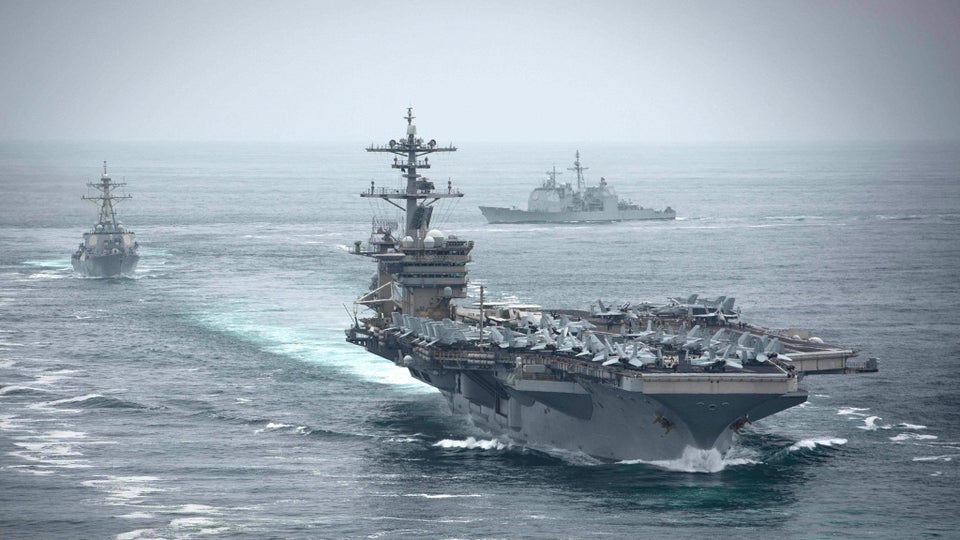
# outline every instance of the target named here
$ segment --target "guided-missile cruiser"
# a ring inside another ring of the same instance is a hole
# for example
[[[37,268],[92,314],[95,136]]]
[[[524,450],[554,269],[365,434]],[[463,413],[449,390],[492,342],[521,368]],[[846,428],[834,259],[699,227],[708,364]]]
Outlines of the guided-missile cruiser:
[[[511,442],[536,449],[578,452],[603,460],[671,460],[691,451],[726,452],[735,442],[737,435],[747,424],[807,401],[807,393],[800,384],[805,375],[877,371],[876,360],[855,363],[856,349],[828,345],[800,330],[775,331],[744,322],[732,298],[672,298],[665,304],[642,303],[613,306],[599,302],[590,310],[554,309],[487,302],[481,286],[478,303],[467,299],[467,266],[474,243],[430,226],[436,203],[464,195],[449,182],[439,188],[419,172],[432,166],[427,155],[458,150],[420,137],[408,108],[405,135],[384,145],[370,145],[367,152],[395,154],[392,165],[406,181],[401,189],[381,188],[373,182],[360,197],[382,200],[404,211],[403,224],[375,219],[369,242],[355,241],[354,253],[372,258],[378,267],[369,290],[356,300],[357,310],[345,339],[408,370],[413,377],[440,390],[454,412],[468,416],[476,426]]]
[[[576,173],[576,188],[570,183],[557,182],[557,176],[561,174],[554,168],[546,173],[548,178],[529,194],[527,210],[515,208],[480,206],[480,210],[489,223],[550,223],[595,222],[650,220],[672,220],[676,218],[676,211],[669,206],[661,210],[643,207],[619,197],[613,187],[602,176],[598,186],[587,186],[583,174],[587,168],[581,165],[579,150],[573,165],[569,170]]]
[[[103,173],[99,182],[86,184],[100,192],[95,196],[82,196],[83,200],[91,201],[99,207],[98,221],[90,232],[84,233],[83,240],[71,258],[74,271],[89,277],[111,277],[133,274],[139,259],[138,251],[139,245],[135,238],[135,233],[126,229],[122,222],[118,221],[114,207],[119,201],[132,198],[130,195],[114,195],[113,190],[127,184],[113,182],[107,171],[107,164],[104,160]]]

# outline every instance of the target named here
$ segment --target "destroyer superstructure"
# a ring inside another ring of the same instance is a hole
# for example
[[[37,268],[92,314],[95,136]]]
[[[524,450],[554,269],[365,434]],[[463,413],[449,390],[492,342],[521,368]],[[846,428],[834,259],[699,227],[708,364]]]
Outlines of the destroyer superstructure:
[[[583,174],[587,168],[581,166],[579,150],[577,151],[574,167],[567,169],[576,173],[576,189],[569,183],[557,182],[558,173],[555,167],[546,173],[548,177],[541,186],[534,189],[529,196],[527,209],[480,206],[480,210],[489,223],[598,222],[648,220],[672,220],[676,218],[676,212],[670,207],[660,210],[645,208],[619,197],[613,187],[602,177],[598,186],[587,186]]]
[[[366,248],[358,241],[354,252],[377,260],[377,273],[369,291],[356,302],[371,309],[369,316],[357,317],[346,333],[348,341],[408,369],[413,377],[439,389],[455,412],[467,414],[476,426],[515,442],[537,448],[562,449],[611,460],[659,460],[677,458],[690,449],[725,452],[743,425],[804,402],[808,394],[799,386],[802,375],[816,373],[846,373],[876,370],[875,362],[854,365],[855,350],[827,345],[798,331],[779,333],[742,322],[732,298],[671,300],[667,305],[637,304],[611,308],[600,303],[592,311],[554,310],[485,302],[482,287],[478,304],[455,304],[454,299],[466,297],[466,267],[474,244],[430,228],[433,204],[444,198],[463,196],[449,184],[440,190],[416,171],[430,166],[425,154],[456,150],[419,139],[409,109],[405,137],[366,150],[397,154],[393,164],[406,180],[406,189],[386,190],[373,185],[360,196],[381,198],[405,211],[404,227],[377,220]]]
[[[126,229],[122,222],[117,219],[115,205],[120,201],[133,197],[129,195],[115,195],[113,190],[127,184],[113,182],[107,171],[107,164],[104,160],[103,173],[99,182],[87,184],[99,192],[97,196],[83,196],[82,199],[96,203],[99,208],[98,220],[91,232],[84,233],[82,242],[72,256],[72,265],[75,271],[90,277],[112,277],[132,274],[135,270],[139,257],[138,253],[139,245],[135,238],[135,233]]]

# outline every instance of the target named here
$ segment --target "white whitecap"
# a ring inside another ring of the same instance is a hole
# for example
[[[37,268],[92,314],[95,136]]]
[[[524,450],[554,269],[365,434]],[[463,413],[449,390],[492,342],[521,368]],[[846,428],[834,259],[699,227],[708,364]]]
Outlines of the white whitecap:
[[[472,436],[464,440],[455,440],[445,439],[437,442],[432,446],[446,448],[471,449],[494,450],[501,450],[509,446],[495,439],[483,440],[478,440]]]
[[[937,456],[920,456],[912,458],[912,461],[919,462],[924,462],[941,461],[950,462],[955,458],[960,457],[960,455],[939,455]]]
[[[115,538],[118,540],[135,540],[143,537],[143,535],[148,533],[152,533],[155,531],[152,529],[139,529],[130,531],[118,534]]]
[[[847,443],[847,439],[839,438],[817,438],[805,439],[798,441],[789,447],[788,450],[792,452],[804,449],[811,450],[819,446],[832,447],[843,445]]]
[[[889,438],[891,441],[898,442],[906,441],[911,440],[933,440],[938,438],[936,435],[920,434],[910,432],[906,432]]]
[[[868,416],[862,413],[867,410],[868,412],[869,408],[846,407],[842,407],[837,410],[837,415],[858,416]]]
[[[409,497],[417,497],[431,499],[463,498],[468,498],[481,497],[484,495],[478,494],[438,494],[416,493],[411,493],[409,494],[405,494],[402,496]]]
[[[887,430],[892,429],[893,426],[886,424],[879,424],[878,422],[883,419],[878,416],[871,416],[864,418],[864,426],[856,426],[860,429],[870,431],[875,431],[879,429]]]
[[[170,527],[175,529],[208,527],[217,524],[209,518],[203,517],[187,517],[185,518],[178,518],[171,521],[169,525]]]
[[[907,423],[901,423],[896,425],[896,427],[906,429],[918,430],[927,429],[927,426]]]
[[[150,519],[154,518],[154,514],[149,513],[145,512],[132,512],[130,513],[116,516],[114,517],[125,519]]]
[[[619,463],[624,464],[644,464],[651,465],[672,471],[692,473],[714,473],[719,472],[731,466],[747,465],[760,463],[759,461],[745,457],[726,457],[716,449],[700,449],[687,446],[680,458],[669,460],[626,460]]]

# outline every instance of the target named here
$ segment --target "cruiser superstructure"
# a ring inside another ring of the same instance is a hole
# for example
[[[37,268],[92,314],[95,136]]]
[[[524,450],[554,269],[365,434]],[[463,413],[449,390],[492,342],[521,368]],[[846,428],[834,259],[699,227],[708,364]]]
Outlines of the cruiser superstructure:
[[[120,201],[133,198],[129,195],[115,195],[113,190],[126,184],[113,182],[107,171],[107,164],[104,160],[103,173],[99,182],[87,184],[99,192],[96,196],[82,196],[83,200],[91,201],[99,207],[98,220],[91,232],[84,233],[82,242],[72,256],[72,265],[75,271],[90,277],[112,277],[132,274],[135,270],[139,257],[138,253],[139,245],[135,238],[135,233],[127,229],[117,218],[114,206]]]
[[[477,426],[514,442],[536,448],[569,450],[608,460],[660,460],[678,458],[690,449],[727,451],[739,430],[749,423],[807,401],[799,380],[806,374],[876,371],[875,361],[853,365],[856,350],[828,345],[799,331],[776,332],[741,321],[732,298],[699,299],[696,295],[662,304],[623,304],[614,309],[599,302],[591,311],[559,310],[486,302],[481,286],[479,302],[468,306],[454,301],[466,297],[467,267],[474,244],[430,227],[433,207],[440,199],[464,196],[449,183],[441,190],[417,172],[430,166],[426,153],[456,151],[455,147],[422,142],[408,109],[406,135],[366,151],[396,154],[393,165],[406,181],[405,189],[389,190],[372,186],[360,196],[380,198],[406,212],[402,230],[396,223],[375,220],[369,243],[355,243],[355,252],[377,261],[377,272],[369,291],[356,302],[371,310],[368,317],[355,317],[346,340],[408,369],[413,377],[439,389],[455,412],[468,415]]]
[[[574,165],[570,170],[576,173],[576,189],[569,183],[561,183],[557,181],[558,172],[555,167],[546,173],[548,177],[541,186],[534,189],[529,196],[527,209],[480,206],[480,210],[489,223],[597,222],[644,220],[672,220],[676,218],[676,212],[670,207],[660,210],[642,207],[632,202],[620,199],[613,187],[602,177],[598,186],[586,186],[583,173],[587,168],[581,166],[579,150]]]

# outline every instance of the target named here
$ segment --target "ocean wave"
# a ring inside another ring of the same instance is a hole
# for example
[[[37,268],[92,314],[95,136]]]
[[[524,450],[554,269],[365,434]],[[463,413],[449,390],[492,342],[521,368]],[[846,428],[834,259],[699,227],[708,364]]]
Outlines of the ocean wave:
[[[951,454],[949,455],[927,456],[920,456],[912,458],[912,461],[917,462],[925,462],[940,461],[949,462],[956,458],[960,457],[960,455],[956,454]]]
[[[51,393],[47,390],[28,386],[14,385],[9,385],[7,386],[0,387],[0,395],[11,394],[11,395],[35,393],[47,394]]]
[[[934,440],[939,438],[935,435],[921,434],[907,432],[888,438],[892,441],[897,442],[912,440],[922,441],[920,440]]]
[[[839,438],[832,438],[826,437],[824,438],[819,438],[803,439],[794,443],[794,444],[787,448],[788,451],[793,452],[803,450],[813,450],[819,447],[826,447],[831,448],[847,444],[847,439]]]
[[[857,426],[858,430],[859,429],[870,431],[875,431],[879,429],[888,430],[893,428],[893,426],[888,424],[877,424],[882,418],[878,416],[869,416],[864,419],[864,426]]]
[[[496,439],[483,440],[479,440],[473,437],[469,437],[464,440],[458,440],[444,439],[433,444],[434,447],[450,449],[470,449],[493,450],[502,450],[511,446]]]
[[[31,408],[38,408],[59,407],[63,405],[74,404],[78,404],[85,409],[99,408],[120,409],[142,409],[147,408],[140,404],[100,394],[94,393],[51,401],[39,402],[28,406]]]
[[[84,481],[80,483],[87,487],[92,487],[107,492],[107,504],[134,504],[140,502],[145,496],[166,491],[165,489],[152,486],[151,483],[158,481],[158,477],[148,476],[103,476],[97,479]]]
[[[837,410],[837,415],[856,416],[868,416],[863,412],[871,410],[869,408],[847,407],[842,407]]]
[[[484,496],[481,494],[439,494],[417,493],[408,493],[401,496],[408,497],[417,497],[429,499],[438,499],[461,498],[478,498]]]

